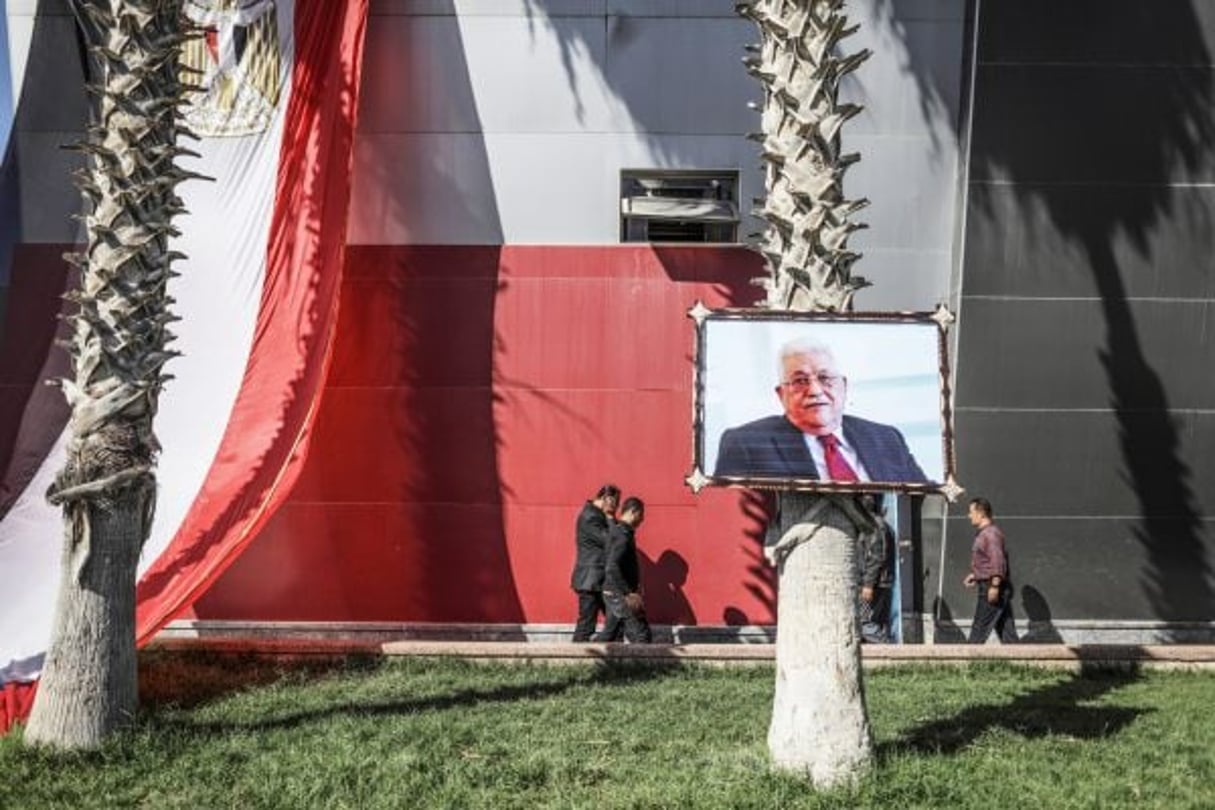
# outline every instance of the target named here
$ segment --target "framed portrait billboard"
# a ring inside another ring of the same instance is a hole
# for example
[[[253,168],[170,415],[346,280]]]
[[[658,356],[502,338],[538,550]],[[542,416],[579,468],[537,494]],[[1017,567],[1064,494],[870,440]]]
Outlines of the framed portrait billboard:
[[[693,470],[686,480],[695,492],[704,486],[728,486],[832,492],[895,491],[914,493],[941,493],[952,500],[962,491],[955,477],[946,334],[952,316],[944,308],[932,313],[802,313],[767,310],[709,310],[698,304],[689,313],[696,325]]]

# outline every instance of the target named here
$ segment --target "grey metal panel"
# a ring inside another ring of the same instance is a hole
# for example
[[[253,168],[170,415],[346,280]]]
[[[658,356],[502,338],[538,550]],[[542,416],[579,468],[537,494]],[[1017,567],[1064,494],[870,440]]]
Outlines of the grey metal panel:
[[[740,137],[759,128],[758,115],[746,106],[746,100],[760,97],[759,84],[746,73],[741,63],[745,44],[755,41],[754,25],[740,19],[701,19],[692,24],[686,19],[615,18],[608,26],[608,57],[603,65],[604,77],[616,96],[627,103],[615,105],[612,130],[623,131],[638,129],[653,133],[674,133],[733,134]]]
[[[558,17],[538,22],[524,18],[494,18],[469,17],[460,20],[464,55],[484,132],[601,132],[615,130],[612,108],[619,94],[600,78],[607,59],[605,26],[602,18]]]
[[[33,131],[79,131],[87,115],[83,68],[80,56],[74,18],[67,16],[40,16],[35,20],[28,61],[25,68],[23,86],[20,98],[14,100],[20,113],[14,122],[14,130]]]
[[[844,137],[859,133],[895,133],[924,135],[926,131],[932,132],[939,148],[952,153],[956,148],[956,127],[959,112],[961,85],[960,68],[964,43],[963,18],[961,14],[953,17],[921,19],[901,19],[879,12],[872,16],[856,17],[863,24],[855,36],[846,41],[847,50],[855,52],[867,47],[873,53],[861,69],[847,77],[841,85],[841,97],[846,101],[864,104],[865,110],[846,127]]]
[[[729,3],[635,2],[402,2],[375,2],[368,33],[365,80],[358,139],[351,238],[356,242],[482,243],[495,233],[507,242],[613,243],[618,233],[617,176],[624,167],[740,169],[743,211],[763,192],[756,146],[740,136],[759,127],[758,116],[745,106],[761,92],[740,64],[744,45],[759,38],[751,23],[733,14]],[[868,164],[853,171],[850,188],[875,200],[871,231],[859,237],[868,252],[914,256],[915,277],[928,283],[927,293],[911,287],[903,267],[877,261],[865,271],[886,288],[881,299],[902,310],[944,298],[950,263],[942,262],[934,279],[926,255],[951,249],[955,202],[954,112],[960,67],[962,2],[859,4],[856,15],[879,53],[858,90],[873,107],[867,119],[854,122],[854,146],[866,150]],[[466,136],[481,139],[480,174],[452,163],[476,151]],[[925,82],[911,65],[930,65]],[[492,195],[493,206],[467,195]]]
[[[614,15],[689,18],[715,17],[738,19],[735,0],[607,0],[607,14]]]
[[[1215,179],[1215,80],[1209,67],[1130,67],[1123,65],[980,65],[977,76],[972,178],[978,180],[1015,178],[1018,182],[1156,183],[1177,182],[1209,182]]]
[[[854,271],[874,284],[857,293],[854,303],[857,310],[873,311],[886,310],[931,311],[946,300],[948,275],[952,259],[951,249],[947,246],[937,250],[876,247],[865,247],[863,256]]]
[[[4,169],[0,219],[4,220],[4,233],[0,235],[0,283],[7,283],[9,245],[21,242],[75,242],[80,227],[68,216],[80,210],[79,194],[71,183],[70,171],[84,164],[81,154],[61,148],[80,140],[86,116],[82,68],[72,20],[63,4],[49,3],[33,18],[34,8],[9,7],[10,22],[24,11],[23,22],[28,23],[29,50],[24,69],[17,72],[24,76],[20,98],[16,99],[8,157],[11,161]]]
[[[678,17],[685,18],[722,17],[737,18],[734,0],[371,0],[370,11],[371,16],[449,16],[457,14],[468,16],[611,16]]]
[[[6,0],[7,11],[10,16],[34,16],[36,12],[42,16],[70,16],[72,13],[68,4],[68,0]]]
[[[500,17],[573,16],[604,16],[607,0],[371,0],[369,11],[371,16],[494,16]]]
[[[851,197],[863,197],[870,200],[870,206],[854,218],[869,224],[869,229],[855,233],[850,244],[863,251],[871,247],[895,247],[917,249],[940,250],[949,248],[953,238],[955,187],[953,180],[954,154],[942,155],[927,137],[873,136],[857,135],[847,138],[848,148],[862,153],[862,160],[850,168],[845,183],[845,191]],[[946,268],[942,268],[941,290],[944,290]]]
[[[983,37],[981,43],[982,59],[986,61],[1015,62],[1102,62],[1128,64],[1206,65],[1211,63],[1211,51],[1215,49],[1215,4],[1193,0],[1068,0],[982,0]]]
[[[1209,620],[1214,599],[1215,521],[1215,394],[1212,281],[1211,189],[1199,186],[1215,176],[1215,86],[1210,69],[1215,6],[1188,2],[984,0],[982,11],[960,324],[955,427],[961,480],[970,493],[991,497],[1012,544],[1022,629],[1027,614],[1042,629],[1051,619]],[[948,607],[968,620],[975,598],[958,584],[967,566],[970,529],[957,508],[947,527],[949,562],[941,580]]]
[[[1098,300],[964,299],[959,316],[960,363],[956,388],[959,407],[990,407],[1051,409],[1110,408],[1112,402],[1124,409],[1215,409],[1215,323],[1215,301],[1116,300],[1110,305]]]
[[[367,30],[364,57],[364,81],[361,90],[358,128],[360,133],[422,132],[478,132],[481,127],[464,57],[458,21],[453,17],[383,17],[373,19]]]
[[[71,132],[15,132],[12,141],[12,154],[16,161],[21,217],[21,241],[39,243],[71,243],[76,241],[81,226],[68,216],[80,210],[80,195],[71,182],[71,170],[83,165],[83,159],[78,153],[64,150],[61,145],[75,141],[80,134]]]
[[[354,183],[350,207],[348,240],[350,244],[500,244],[503,235],[492,178],[488,168],[483,136],[477,133],[421,134],[360,135],[355,141],[353,161]]]
[[[1044,297],[1096,297],[1099,291],[1085,234],[1101,235],[1130,212],[1144,211],[1143,222],[1137,233],[1118,227],[1101,241],[1110,259],[1107,265],[1128,297],[1215,298],[1215,228],[1215,188],[1186,186],[1160,187],[1126,186],[1107,187],[1021,184],[1011,185],[976,184],[971,186],[966,240],[968,260],[967,293],[973,295],[1030,295]],[[1056,211],[1065,218],[1062,223],[1056,221]]]
[[[1000,502],[1000,510],[1011,515],[1060,515],[1149,516],[1155,519],[1182,519],[1198,515],[1215,517],[1215,412],[1012,411],[959,408],[954,416],[959,479],[969,493],[986,494]]]
[[[353,244],[497,244],[506,233],[510,242],[543,244],[614,243],[618,239],[619,168],[660,164],[673,168],[736,168],[748,155],[750,143],[731,136],[656,136],[618,141],[610,135],[580,134],[491,133],[487,134],[366,134],[356,140],[354,170],[359,182],[352,197],[349,240]],[[751,194],[759,181],[757,171],[741,171],[743,194]],[[514,204],[497,208],[495,200],[510,200]]]
[[[1215,582],[1210,565],[1201,561],[1215,549],[1215,521],[1208,520],[1189,525],[1175,521],[1161,521],[1153,525],[1154,537],[1145,536],[1143,525],[1138,520],[1115,517],[1051,518],[1023,518],[1001,513],[999,493],[987,493],[993,498],[997,522],[1006,534],[1016,592],[1014,608],[1019,631],[1024,632],[1031,617],[1042,634],[1051,619],[1087,618],[1130,619],[1150,616],[1169,621],[1209,620]],[[964,517],[954,516],[948,522],[948,546],[943,593],[948,612],[956,620],[968,623],[974,611],[975,594],[960,584],[968,566],[973,529]]]
[[[850,0],[849,7],[853,9],[854,16],[865,19],[887,17],[901,24],[921,20],[955,20],[964,18],[968,0]]]

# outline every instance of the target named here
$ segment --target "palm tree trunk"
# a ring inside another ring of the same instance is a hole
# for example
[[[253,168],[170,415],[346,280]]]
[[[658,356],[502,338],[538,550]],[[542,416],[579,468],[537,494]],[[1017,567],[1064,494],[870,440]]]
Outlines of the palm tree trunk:
[[[70,347],[74,378],[60,381],[72,411],[67,461],[47,497],[64,508],[65,530],[62,575],[51,642],[24,741],[62,748],[92,748],[135,715],[137,693],[134,636],[135,577],[139,554],[150,530],[155,498],[154,462],[158,447],[152,428],[170,339],[167,285],[176,255],[169,250],[172,217],[183,209],[174,188],[191,175],[176,168],[177,110],[184,88],[178,74],[178,56],[186,35],[179,0],[74,0],[73,5],[89,54],[92,121],[81,148],[89,165],[77,178],[86,202],[87,251],[66,257],[82,270],[80,288],[70,296],[78,305]]]
[[[852,33],[843,14],[844,0],[744,0],[738,12],[756,23],[762,39],[745,61],[749,70],[763,84],[762,131],[751,137],[760,142],[766,175],[766,197],[755,213],[768,223],[757,247],[766,259],[767,308],[806,311],[844,311],[851,308],[854,292],[867,284],[850,271],[859,255],[847,249],[849,236],[862,226],[849,218],[868,202],[847,200],[842,189],[845,172],[860,156],[841,153],[841,127],[862,108],[838,102],[839,82],[869,56],[868,51],[842,56],[839,44]],[[856,547],[865,519],[844,498],[782,492],[777,500],[780,517],[779,582],[776,686],[768,744],[776,767],[807,774],[814,784],[825,787],[856,780],[872,760],[872,742],[865,706],[856,613],[857,580]]]
[[[67,749],[96,747],[109,733],[132,720],[137,704],[136,654],[134,631],[135,609],[135,574],[140,549],[146,536],[144,509],[137,498],[123,498],[124,503],[69,508],[75,513],[68,517],[66,531],[71,537],[61,562],[61,584],[57,600],[53,639],[24,738],[27,743],[45,744]]]
[[[780,540],[769,552],[779,571],[778,615],[779,623],[776,644],[776,685],[767,743],[776,768],[807,774],[815,785],[826,787],[853,781],[870,766],[873,746],[866,708],[861,665],[860,640],[855,607],[858,583],[857,532],[862,519],[849,500],[787,492],[781,498],[782,513],[794,516],[779,526]]]

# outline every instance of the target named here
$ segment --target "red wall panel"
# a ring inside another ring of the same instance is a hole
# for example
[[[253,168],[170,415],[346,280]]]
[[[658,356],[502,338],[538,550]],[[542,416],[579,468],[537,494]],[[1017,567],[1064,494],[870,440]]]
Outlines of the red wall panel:
[[[685,312],[698,298],[711,306],[750,305],[759,293],[749,280],[761,271],[757,257],[739,248],[654,248],[648,245],[595,247],[515,246],[370,246],[350,248],[335,357],[306,469],[288,504],[229,572],[194,607],[199,617],[255,620],[572,622],[574,602],[568,583],[573,557],[572,528],[577,509],[599,484],[611,480],[650,505],[638,539],[651,614],[658,623],[770,622],[773,617],[772,575],[758,560],[763,504],[748,492],[709,490],[694,497],[682,482],[691,464],[692,326]]]

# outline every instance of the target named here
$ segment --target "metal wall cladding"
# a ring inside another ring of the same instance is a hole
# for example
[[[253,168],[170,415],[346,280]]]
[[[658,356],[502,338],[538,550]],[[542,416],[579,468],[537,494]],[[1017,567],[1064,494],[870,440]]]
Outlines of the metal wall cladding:
[[[0,518],[5,514],[31,481],[68,420],[70,414],[63,392],[46,384],[47,380],[68,376],[70,370],[67,352],[59,342],[71,336],[70,325],[64,318],[73,308],[62,298],[76,274],[61,257],[72,245],[18,245],[13,252],[13,269],[7,297],[13,305],[2,322],[3,329],[0,335]]]
[[[289,502],[248,551],[196,606],[197,614],[208,618],[508,622],[568,622],[575,602],[569,587],[575,513],[600,485],[611,480],[649,505],[639,541],[652,617],[659,623],[773,622],[772,571],[761,561],[762,499],[742,491],[711,490],[694,497],[683,483],[692,462],[693,325],[685,313],[698,298],[711,306],[750,305],[760,292],[748,281],[760,271],[755,255],[738,248],[641,246],[608,247],[351,247],[335,356],[306,469]]]
[[[1029,622],[1109,621],[1210,622],[1209,605],[1215,596],[1203,550],[1215,541],[1210,522],[1192,522],[1185,519],[1142,520],[1136,516],[1095,516],[1062,520],[1058,516],[1038,517],[996,513],[996,520],[1005,533],[1015,589],[1014,612],[1021,632],[1025,631]],[[954,623],[967,624],[974,612],[976,593],[963,587],[962,572],[946,578],[942,592],[944,616]],[[964,518],[956,517],[947,526],[950,548],[968,560],[973,530]]]
[[[998,0],[982,4],[958,344],[956,413],[960,475],[972,493],[989,497],[1015,542],[1017,579],[1032,590],[1034,609],[1068,619],[1210,621],[1215,603],[1215,532],[1211,532],[1215,473],[1210,450],[1215,444],[1215,318],[1210,212],[1215,201],[1206,185],[1215,173],[1215,73],[1215,11],[1200,3],[1079,2],[1063,4]],[[970,530],[956,507],[946,527],[949,549],[942,590],[953,607],[969,617],[973,599],[957,584],[968,563]],[[1052,19],[1050,26],[1031,25],[1035,8]]]
[[[759,99],[761,87],[743,68],[744,46],[760,39],[754,24],[736,14],[731,2],[567,2],[540,0],[526,3],[388,3],[372,4],[354,164],[356,190],[350,220],[350,241],[355,244],[612,244],[619,240],[619,183],[623,168],[720,169],[739,172],[743,235],[760,230],[761,223],[749,215],[764,185],[757,145],[743,135],[760,128],[759,115],[747,105]],[[860,218],[872,227],[854,235],[852,245],[866,256],[857,271],[876,283],[860,295],[857,306],[873,309],[931,309],[948,295],[957,206],[957,142],[965,20],[963,0],[857,5],[848,12],[860,28],[846,47],[874,53],[862,69],[846,79],[840,95],[866,108],[845,128],[844,149],[864,155],[847,175],[847,194],[873,203]]]

